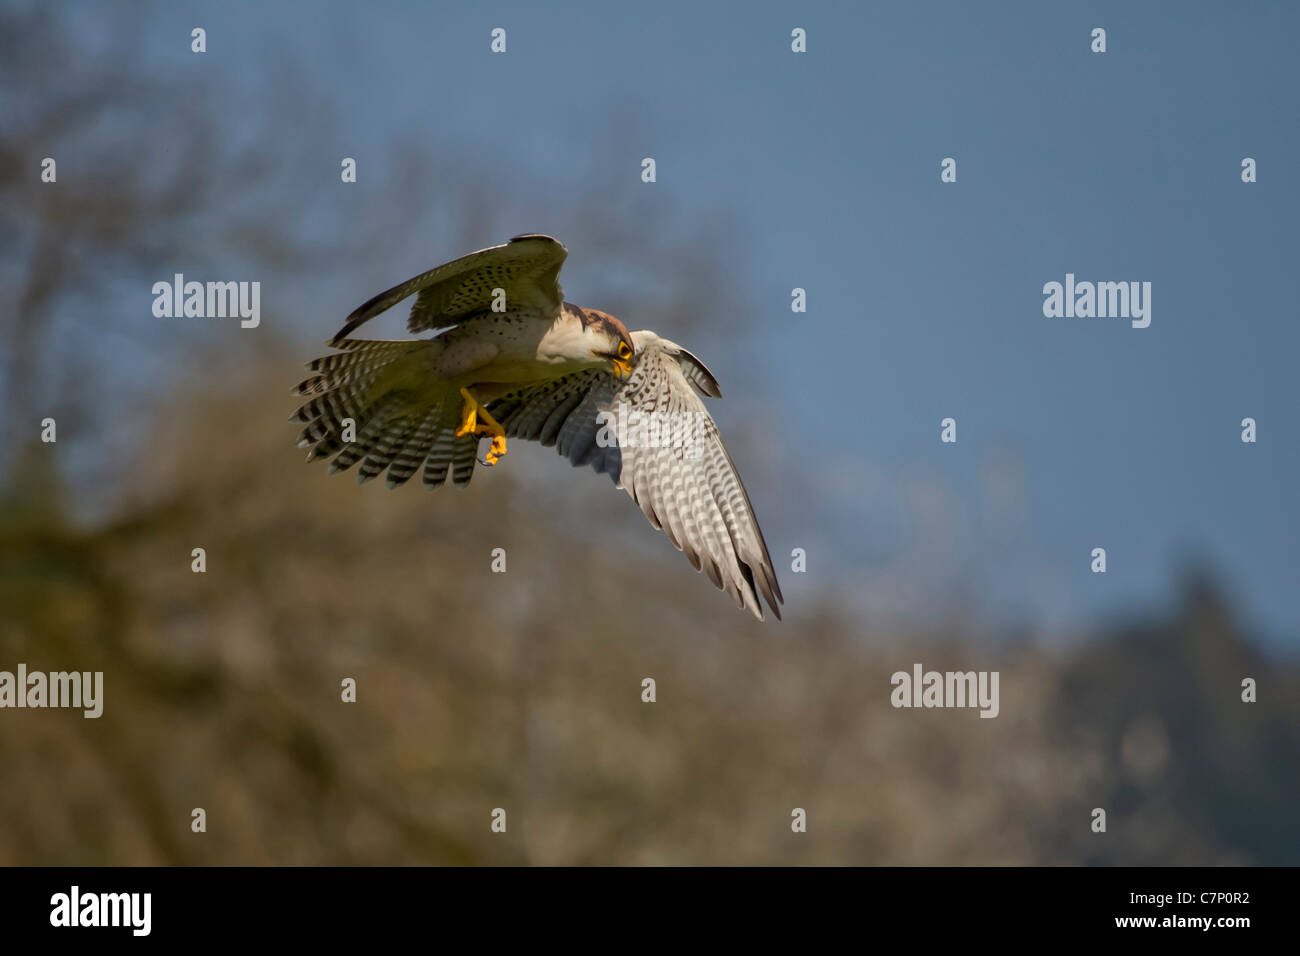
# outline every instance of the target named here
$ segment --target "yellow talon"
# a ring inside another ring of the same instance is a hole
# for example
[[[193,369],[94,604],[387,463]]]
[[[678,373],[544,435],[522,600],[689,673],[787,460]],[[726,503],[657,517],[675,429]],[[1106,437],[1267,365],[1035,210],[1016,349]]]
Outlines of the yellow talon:
[[[485,456],[484,461],[490,465],[495,465],[501,456],[504,456],[508,452],[505,439],[503,435],[493,435],[491,447]]]
[[[495,465],[499,459],[507,453],[505,431],[467,389],[461,388],[461,393],[464,399],[462,410],[462,423],[455,433],[457,437],[472,434],[480,436],[490,436],[492,440],[491,447],[483,460],[489,465]]]

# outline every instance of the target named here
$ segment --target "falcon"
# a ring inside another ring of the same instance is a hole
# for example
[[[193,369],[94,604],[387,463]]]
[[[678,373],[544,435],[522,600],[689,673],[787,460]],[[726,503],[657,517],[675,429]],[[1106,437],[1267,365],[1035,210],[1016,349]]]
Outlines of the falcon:
[[[328,345],[339,350],[306,364],[313,373],[294,390],[309,399],[290,420],[304,425],[298,441],[310,460],[329,459],[331,474],[358,465],[357,480],[363,484],[386,471],[389,489],[405,484],[422,465],[426,489],[470,483],[481,438],[491,439],[483,464],[494,465],[506,454],[508,437],[551,445],[575,466],[590,465],[628,493],[655,527],[718,587],[763,621],[765,603],[779,620],[783,597],[748,494],[701,397],[721,398],[720,386],[705,365],[688,350],[648,330],[631,332],[612,314],[567,303],[557,277],[568,252],[554,237],[530,233],[450,261],[379,294],[353,312]],[[368,341],[348,337],[362,324],[414,294],[407,332],[434,331],[433,337],[398,341]]]

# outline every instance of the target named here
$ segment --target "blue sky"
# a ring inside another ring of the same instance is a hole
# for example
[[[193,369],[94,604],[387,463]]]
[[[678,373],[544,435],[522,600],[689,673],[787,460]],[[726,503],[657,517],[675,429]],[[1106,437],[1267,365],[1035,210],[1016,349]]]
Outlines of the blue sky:
[[[1081,628],[1099,617],[1166,602],[1181,560],[1207,559],[1265,640],[1291,644],[1300,632],[1296,434],[1295,157],[1300,156],[1300,63],[1293,51],[1300,10],[1291,4],[655,3],[640,4],[193,4],[157,7],[141,46],[158,70],[223,69],[235,90],[269,60],[291,60],[337,112],[340,155],[356,155],[364,171],[386,168],[395,136],[488,162],[502,174],[579,197],[583,171],[606,163],[626,168],[628,190],[656,189],[678,209],[727,218],[736,235],[720,255],[747,298],[752,376],[734,355],[707,356],[736,404],[759,392],[777,436],[748,480],[776,552],[808,547],[810,574],[786,587],[790,601],[828,585],[888,614],[973,601],[993,620],[1032,630]],[[1042,286],[1069,273],[1083,279],[1152,282],[1152,324],[1044,317]],[[607,156],[588,153],[620,113],[645,138]],[[235,130],[258,98],[249,90],[203,107]],[[585,304],[581,235],[561,235],[572,251],[565,286]],[[745,426],[743,408],[725,401],[714,409],[725,430]],[[188,52],[189,28],[206,27],[209,53],[200,61]],[[659,181],[648,187],[637,177],[642,156],[656,157]],[[491,28],[507,29],[508,53],[488,53]],[[939,421],[957,419],[958,444],[939,443]],[[1108,574],[1089,573],[1090,551],[1107,548]],[[1240,442],[1240,419],[1257,419],[1259,442]],[[790,290],[807,289],[808,313],[790,313]],[[808,53],[791,53],[790,30],[807,29]],[[1089,52],[1092,28],[1107,29],[1107,53]],[[1240,161],[1257,159],[1259,182],[1241,183]],[[942,158],[957,159],[957,183],[940,183]],[[394,263],[393,282],[432,262]],[[549,231],[548,224],[521,220],[514,232]]]

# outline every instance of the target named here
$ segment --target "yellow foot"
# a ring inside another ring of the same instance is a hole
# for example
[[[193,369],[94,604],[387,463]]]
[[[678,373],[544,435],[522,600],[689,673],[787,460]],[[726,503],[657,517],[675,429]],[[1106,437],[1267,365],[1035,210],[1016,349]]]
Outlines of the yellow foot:
[[[491,446],[483,461],[486,465],[494,465],[508,452],[504,430],[465,387],[460,390],[464,400],[462,407],[462,423],[455,433],[457,437],[473,434],[479,436],[490,436],[492,440]]]
[[[461,437],[475,432],[478,408],[478,403],[466,389],[462,388],[461,393],[464,398],[462,406],[462,423],[453,434],[457,437]]]

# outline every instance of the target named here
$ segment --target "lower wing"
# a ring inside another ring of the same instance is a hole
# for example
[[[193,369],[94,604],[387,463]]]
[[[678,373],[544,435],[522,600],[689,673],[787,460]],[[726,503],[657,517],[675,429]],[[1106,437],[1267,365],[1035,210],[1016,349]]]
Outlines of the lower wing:
[[[634,332],[638,360],[632,375],[622,383],[606,372],[589,370],[503,396],[488,407],[510,436],[553,446],[576,466],[588,465],[609,476],[635,500],[653,527],[661,529],[693,565],[762,621],[764,612],[762,596],[778,620],[783,599],[765,541],[740,476],[699,395],[720,396],[716,380],[690,352],[652,333]]]

